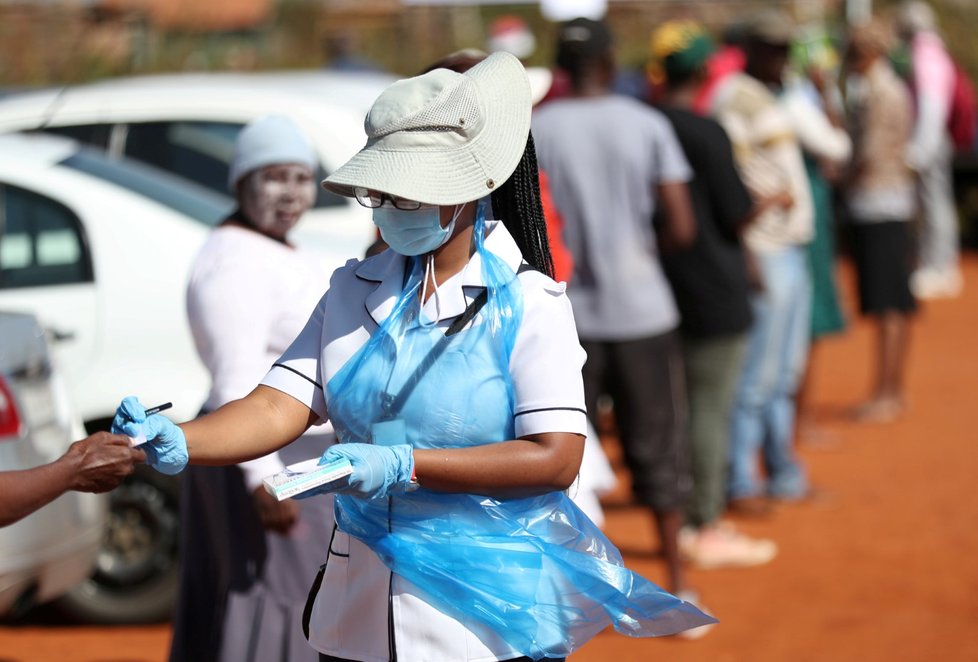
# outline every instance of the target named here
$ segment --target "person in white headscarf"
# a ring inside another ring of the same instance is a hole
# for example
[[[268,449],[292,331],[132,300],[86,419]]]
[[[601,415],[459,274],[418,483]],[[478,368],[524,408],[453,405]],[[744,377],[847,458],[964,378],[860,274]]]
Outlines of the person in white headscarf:
[[[323,453],[333,437],[320,425],[287,447],[241,464],[224,467],[192,467],[183,478],[181,489],[181,584],[174,621],[170,660],[174,662],[193,660],[226,661],[251,659],[272,662],[312,662],[318,658],[304,640],[300,624],[307,589],[320,562],[319,550],[330,541],[331,500],[278,501],[263,489],[262,479],[297,461]],[[288,242],[289,233],[314,202],[317,158],[311,144],[291,119],[273,114],[249,123],[237,137],[228,183],[238,206],[211,234],[195,260],[187,291],[187,313],[198,352],[213,380],[203,411],[212,411],[251,392],[281,352],[293,341],[318,301],[329,274],[311,257]]]

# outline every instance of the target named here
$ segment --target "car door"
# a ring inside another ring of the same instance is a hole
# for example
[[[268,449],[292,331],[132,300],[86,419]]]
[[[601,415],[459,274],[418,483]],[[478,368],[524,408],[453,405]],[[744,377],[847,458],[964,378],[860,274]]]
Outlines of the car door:
[[[89,369],[95,358],[98,319],[92,259],[84,228],[77,214],[63,204],[49,197],[16,185],[0,181],[0,307],[12,311],[27,311],[35,313],[50,336],[58,362],[69,380]]]

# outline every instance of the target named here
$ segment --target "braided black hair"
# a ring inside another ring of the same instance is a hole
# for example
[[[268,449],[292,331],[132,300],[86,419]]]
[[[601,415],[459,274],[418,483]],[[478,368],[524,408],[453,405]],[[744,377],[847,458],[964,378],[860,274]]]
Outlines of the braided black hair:
[[[524,153],[515,171],[504,184],[490,194],[494,217],[501,220],[516,242],[525,260],[534,268],[552,278],[554,277],[554,266],[548,239],[539,186],[539,174],[532,132],[528,137]]]

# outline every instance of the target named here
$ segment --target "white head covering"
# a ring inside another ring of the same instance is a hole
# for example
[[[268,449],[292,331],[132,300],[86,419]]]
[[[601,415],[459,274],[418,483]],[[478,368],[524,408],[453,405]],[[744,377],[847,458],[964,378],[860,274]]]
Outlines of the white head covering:
[[[268,165],[292,163],[306,165],[315,170],[318,162],[314,149],[306,137],[292,120],[282,115],[268,115],[254,120],[241,130],[236,140],[233,158],[229,167],[228,186],[233,193],[239,180],[252,171]]]
[[[445,69],[436,69],[420,76],[396,82],[384,91],[374,103],[365,120],[367,143],[361,151],[323,181],[324,187],[342,195],[352,195],[352,187],[363,187],[434,205],[454,205],[482,198],[506,181],[516,168],[525,150],[529,132],[531,111],[530,88],[524,68],[517,58],[508,53],[497,52],[462,74]]]

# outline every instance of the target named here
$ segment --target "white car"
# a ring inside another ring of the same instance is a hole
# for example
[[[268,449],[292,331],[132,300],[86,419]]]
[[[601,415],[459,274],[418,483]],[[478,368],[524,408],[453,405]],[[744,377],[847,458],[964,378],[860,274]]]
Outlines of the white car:
[[[25,518],[0,529],[0,615],[17,615],[35,604],[50,601],[72,590],[90,575],[100,548],[107,511],[107,496],[68,492]],[[23,470],[46,464],[60,457],[80,432],[80,425],[72,414],[63,380],[49,353],[45,335],[33,315],[0,312],[0,471]]]
[[[95,147],[84,151],[75,140],[40,133],[0,135],[0,308],[35,312],[54,340],[74,405],[89,431],[106,428],[122,395],[137,394],[149,405],[173,401],[172,419],[193,418],[206,396],[210,381],[196,354],[185,313],[185,289],[191,263],[211,228],[234,206],[226,190],[227,168],[236,134],[250,120],[271,112],[285,112],[304,128],[320,154],[322,175],[346,161],[364,142],[362,119],[366,108],[392,79],[381,76],[330,75],[319,72],[289,76],[235,75],[160,76],[14,95],[0,99],[0,132],[37,129],[73,136]],[[112,517],[96,574],[62,601],[79,616],[103,622],[143,622],[166,617],[176,588],[177,485],[174,480],[145,469],[112,493]],[[327,269],[341,266],[348,258],[361,256],[376,234],[368,211],[352,200],[321,192],[316,206],[292,233],[296,242],[321,256]]]
[[[174,401],[174,417],[192,417],[206,396],[209,378],[198,360],[186,319],[183,294],[194,256],[223,212],[224,199],[136,163],[111,160],[101,153],[82,150],[75,141],[49,135],[0,135],[0,211],[3,221],[0,237],[0,309],[33,312],[51,334],[76,409],[85,422],[111,419],[123,390],[141,394],[148,401]],[[134,313],[152,309],[152,315]]]
[[[364,145],[363,119],[372,102],[395,78],[386,74],[317,71],[177,74],[110,79],[90,84],[16,94],[0,99],[0,132],[39,131],[64,135],[101,149],[113,156],[137,159],[227,195],[227,174],[236,135],[246,123],[263,115],[275,113],[289,115],[309,137],[320,157],[320,180],[341,165]],[[353,201],[320,189],[315,205],[294,233],[295,241],[324,253],[359,257],[376,236],[368,214]]]
[[[376,96],[395,79],[389,76],[316,71],[260,74],[183,74],[125,78],[60,89],[16,94],[0,99],[0,133],[31,130],[62,134],[106,152],[112,161],[122,158],[144,162],[208,188],[220,197],[218,218],[234,207],[226,189],[228,166],[237,134],[248,121],[269,113],[283,113],[291,116],[310,138],[320,157],[321,177],[343,163],[364,144],[363,116]],[[292,233],[296,243],[321,255],[327,271],[343,265],[348,258],[361,256],[376,236],[369,212],[352,200],[320,190],[316,204]],[[66,361],[69,383],[76,398],[76,408],[91,431],[114,411],[99,384],[118,383],[119,372],[101,374],[97,385],[79,357],[104,350],[110,337],[101,332],[72,340],[76,349]],[[151,238],[162,260],[191,258],[199,244],[179,235],[163,236],[143,224],[141,238]],[[61,307],[53,326],[57,332],[73,334],[73,327],[92,317],[94,309],[76,306]],[[168,383],[141,392],[148,399],[167,399]],[[0,153],[0,157],[9,171],[17,171],[18,153]],[[174,418],[189,417],[197,411],[175,401]],[[147,340],[169,334],[140,328]],[[169,274],[186,275],[182,261],[174,264]],[[191,234],[203,236],[199,224]],[[169,356],[159,355],[158,362],[170,361]],[[153,357],[143,356],[147,368]],[[143,343],[133,351],[146,351]],[[198,383],[194,375],[191,390]]]
[[[106,427],[121,397],[134,392],[154,403],[173,401],[176,418],[193,417],[206,396],[210,380],[197,356],[186,319],[184,294],[191,263],[211,228],[223,215],[224,198],[139,163],[113,160],[100,152],[83,150],[75,141],[55,136],[0,134],[0,310],[32,312],[50,336],[73,406],[92,427]],[[178,494],[174,481],[142,466],[137,474],[111,493],[111,515],[95,575],[62,600],[74,613],[89,620],[116,621],[152,620],[166,614],[175,592]]]

